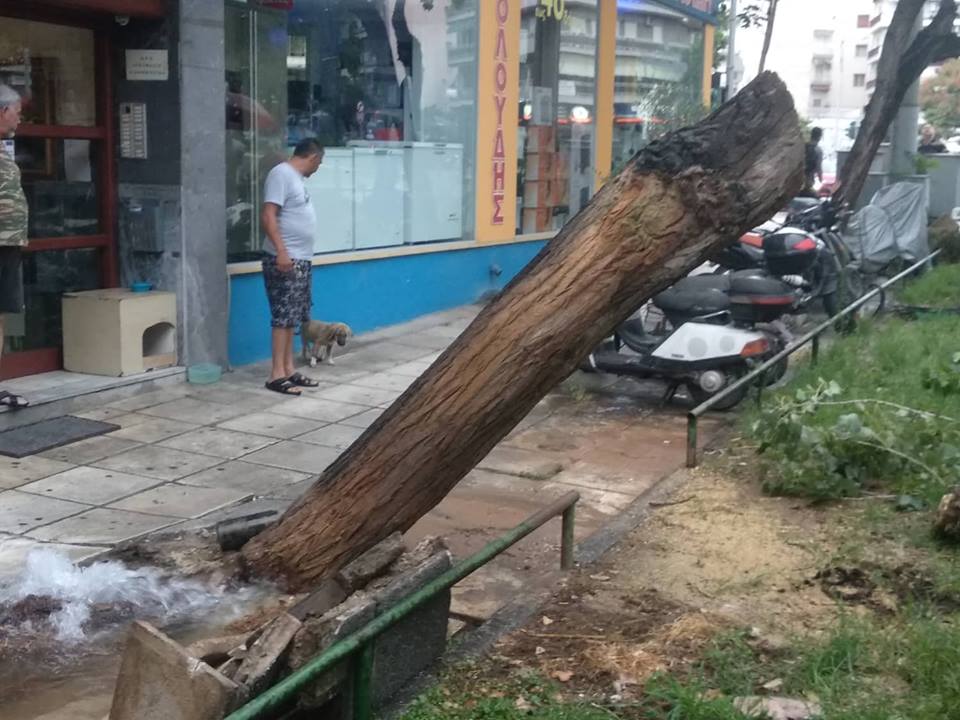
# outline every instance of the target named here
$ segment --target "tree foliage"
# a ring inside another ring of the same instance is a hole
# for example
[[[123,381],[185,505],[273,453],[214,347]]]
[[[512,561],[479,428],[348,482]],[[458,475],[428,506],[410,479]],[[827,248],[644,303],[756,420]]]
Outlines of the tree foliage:
[[[921,105],[925,118],[936,127],[942,131],[951,130],[960,126],[960,60],[955,59],[945,62],[937,75],[924,81],[921,87]]]

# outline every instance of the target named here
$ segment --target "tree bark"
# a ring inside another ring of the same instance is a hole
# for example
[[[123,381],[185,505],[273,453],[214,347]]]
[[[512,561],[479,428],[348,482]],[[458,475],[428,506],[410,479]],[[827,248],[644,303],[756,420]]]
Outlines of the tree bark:
[[[778,0],[769,0],[767,18],[763,43],[758,72],[763,73],[765,69],[766,61],[771,43],[778,3]]]
[[[768,218],[802,187],[803,140],[792,100],[783,83],[773,73],[765,73],[699,125],[678,131],[646,147],[573,219],[476,319],[434,364],[320,478],[277,524],[245,545],[242,553],[251,570],[298,590],[329,576],[389,533],[406,530],[435,505],[520,422],[544,395],[575,370],[584,356],[648,298],[691,270],[718,248]]]
[[[837,198],[853,203],[857,201],[862,191],[875,156],[886,136],[909,89],[930,64],[955,56],[949,53],[960,53],[960,44],[952,31],[957,12],[956,0],[941,0],[936,17],[914,38],[913,31],[926,0],[899,0],[885,38],[878,66],[875,89],[865,110],[865,115],[852,149],[841,171]]]

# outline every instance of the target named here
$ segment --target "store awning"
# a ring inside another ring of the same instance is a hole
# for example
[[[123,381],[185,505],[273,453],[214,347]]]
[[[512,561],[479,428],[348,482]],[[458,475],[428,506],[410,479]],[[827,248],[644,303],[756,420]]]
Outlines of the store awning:
[[[33,0],[32,4],[79,11],[105,13],[122,16],[159,18],[167,14],[167,0]]]

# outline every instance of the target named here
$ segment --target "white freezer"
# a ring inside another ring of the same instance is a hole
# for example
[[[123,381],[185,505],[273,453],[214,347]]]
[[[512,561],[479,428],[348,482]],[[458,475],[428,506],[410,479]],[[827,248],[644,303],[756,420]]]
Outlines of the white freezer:
[[[314,242],[314,253],[323,253],[353,249],[355,244],[354,217],[355,190],[354,183],[354,154],[352,148],[327,148],[325,152],[323,162],[317,172],[306,180],[305,184],[314,206],[317,218],[317,232]]]
[[[354,215],[355,247],[359,249],[403,245],[404,239],[404,149],[397,147],[351,145],[354,156]]]
[[[463,146],[458,144],[418,143],[405,143],[404,147],[407,188],[405,195],[405,226],[404,241],[409,244],[445,240],[460,239],[463,234]]]

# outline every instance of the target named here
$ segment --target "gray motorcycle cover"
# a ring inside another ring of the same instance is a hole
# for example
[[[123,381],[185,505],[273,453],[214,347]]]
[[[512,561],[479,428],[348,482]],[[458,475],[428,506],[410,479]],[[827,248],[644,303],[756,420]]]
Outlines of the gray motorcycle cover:
[[[878,272],[895,259],[899,258],[910,261],[915,261],[927,256],[929,252],[927,228],[926,187],[920,184],[901,182],[883,188],[874,195],[870,203],[852,217],[844,236],[844,241],[865,272]]]

